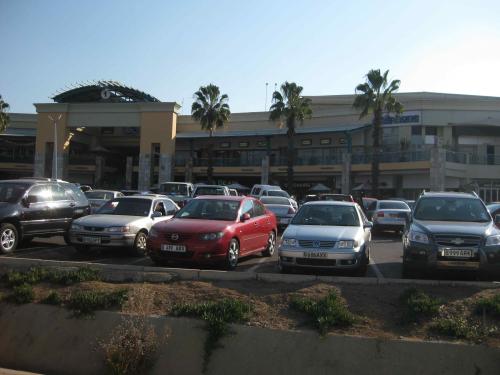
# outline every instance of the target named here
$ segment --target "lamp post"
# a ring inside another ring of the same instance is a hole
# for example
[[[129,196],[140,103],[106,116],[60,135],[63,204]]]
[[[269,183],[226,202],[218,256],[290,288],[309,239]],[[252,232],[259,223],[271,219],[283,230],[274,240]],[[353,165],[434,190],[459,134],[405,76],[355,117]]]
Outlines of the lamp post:
[[[57,121],[58,121],[62,118],[62,114],[59,114],[56,119],[50,115],[48,116],[51,121],[53,121],[54,127],[54,137],[53,158],[53,165],[52,178],[57,179],[58,177],[58,172],[57,151]]]

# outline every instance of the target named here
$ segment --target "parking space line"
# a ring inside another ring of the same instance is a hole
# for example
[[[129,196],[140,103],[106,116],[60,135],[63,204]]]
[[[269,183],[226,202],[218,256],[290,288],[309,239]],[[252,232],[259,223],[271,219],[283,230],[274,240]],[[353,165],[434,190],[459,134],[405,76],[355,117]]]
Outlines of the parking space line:
[[[19,256],[38,254],[48,252],[55,251],[71,247],[69,246],[61,246],[63,247],[51,248],[42,248],[44,247],[39,248],[31,249],[27,251],[19,251],[15,252],[11,255],[6,256],[9,257],[16,258]]]
[[[381,272],[378,267],[376,263],[370,255],[370,266],[372,266],[377,278],[382,279],[384,278],[383,274]]]

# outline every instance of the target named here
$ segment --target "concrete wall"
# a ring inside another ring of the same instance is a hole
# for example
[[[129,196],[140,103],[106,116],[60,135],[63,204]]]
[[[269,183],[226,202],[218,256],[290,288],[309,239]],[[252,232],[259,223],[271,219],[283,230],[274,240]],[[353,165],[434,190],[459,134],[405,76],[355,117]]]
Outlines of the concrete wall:
[[[321,339],[316,332],[280,331],[242,326],[233,326],[234,334],[223,339],[223,348],[216,349],[208,366],[208,374],[339,374],[440,374],[500,374],[500,353],[498,349],[475,345],[378,339],[331,335]],[[97,341],[106,339],[115,326],[121,322],[121,315],[111,312],[99,312],[94,319],[73,319],[67,310],[40,305],[13,306],[2,304],[0,308],[0,365],[11,368],[54,374],[103,374],[102,355],[97,348]],[[171,332],[167,343],[161,346],[152,374],[201,374],[205,332],[201,321],[175,318],[151,317],[149,321],[159,333],[168,328]]]

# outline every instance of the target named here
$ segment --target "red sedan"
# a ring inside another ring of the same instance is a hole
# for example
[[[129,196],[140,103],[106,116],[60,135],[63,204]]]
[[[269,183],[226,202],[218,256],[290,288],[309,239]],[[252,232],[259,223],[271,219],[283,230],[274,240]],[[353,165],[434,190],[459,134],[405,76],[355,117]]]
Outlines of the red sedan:
[[[177,213],[172,220],[161,222],[153,226],[148,235],[147,246],[149,255],[155,263],[180,262],[189,262],[201,264],[217,263],[222,264],[228,269],[234,269],[237,265],[239,257],[261,252],[265,256],[272,256],[276,247],[277,228],[275,215],[264,207],[262,203],[252,197],[220,196],[202,196],[192,200]]]

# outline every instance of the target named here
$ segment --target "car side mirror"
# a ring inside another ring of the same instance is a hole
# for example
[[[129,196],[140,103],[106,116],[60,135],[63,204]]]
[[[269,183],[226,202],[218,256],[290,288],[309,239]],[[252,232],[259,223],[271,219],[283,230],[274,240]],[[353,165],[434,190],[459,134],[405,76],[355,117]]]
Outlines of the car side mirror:
[[[159,211],[154,211],[151,216],[154,220],[154,218],[162,217],[163,215],[163,213]]]
[[[371,221],[367,221],[366,223],[365,221],[364,228],[367,229],[372,229],[373,227],[373,223]]]
[[[251,217],[249,213],[243,213],[245,214],[241,215],[241,219],[240,217],[241,222],[244,222],[250,219]]]

